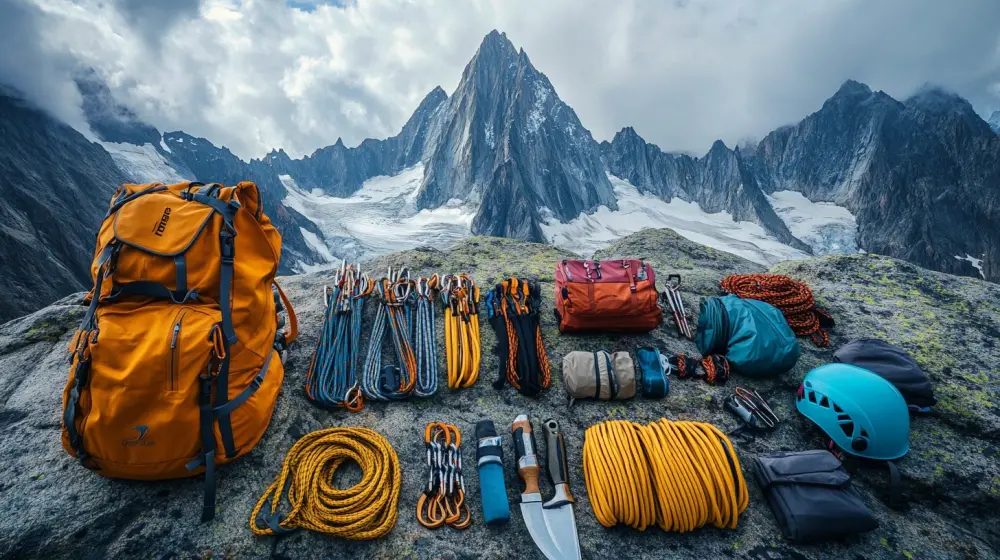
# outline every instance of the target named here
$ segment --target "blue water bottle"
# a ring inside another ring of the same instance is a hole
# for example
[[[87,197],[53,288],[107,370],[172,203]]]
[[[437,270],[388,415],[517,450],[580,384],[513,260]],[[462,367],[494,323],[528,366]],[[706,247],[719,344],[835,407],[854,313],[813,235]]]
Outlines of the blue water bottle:
[[[510,511],[503,469],[502,455],[503,455],[501,438],[496,433],[494,423],[490,420],[484,420],[477,423],[475,432],[478,442],[476,453],[483,513],[486,524],[495,525],[506,523],[510,516]]]

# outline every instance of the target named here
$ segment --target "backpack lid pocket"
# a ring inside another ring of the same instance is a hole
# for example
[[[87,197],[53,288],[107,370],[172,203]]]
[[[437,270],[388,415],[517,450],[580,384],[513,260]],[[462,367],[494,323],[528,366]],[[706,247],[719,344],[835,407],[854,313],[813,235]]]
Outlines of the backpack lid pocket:
[[[211,219],[215,210],[210,206],[184,200],[176,193],[170,190],[138,198],[126,204],[115,214],[114,231],[116,238],[125,244],[156,255],[172,257],[185,252],[192,245]]]

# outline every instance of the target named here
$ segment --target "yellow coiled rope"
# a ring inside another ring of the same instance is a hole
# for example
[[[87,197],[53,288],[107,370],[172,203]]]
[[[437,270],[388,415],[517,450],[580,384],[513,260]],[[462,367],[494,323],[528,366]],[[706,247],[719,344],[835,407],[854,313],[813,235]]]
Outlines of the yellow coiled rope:
[[[665,531],[688,532],[710,523],[719,528],[736,528],[739,515],[748,506],[748,493],[740,465],[729,439],[710,423],[677,422],[661,419],[646,426],[626,421],[610,421],[594,425],[586,430],[583,457],[586,486],[595,516],[607,528],[621,522],[641,531],[654,523]]]
[[[389,533],[397,521],[397,508],[401,484],[401,470],[396,452],[382,435],[369,429],[356,427],[337,427],[312,432],[297,440],[285,458],[281,472],[257,503],[250,518],[250,527],[256,535],[273,535],[303,528],[351,540],[370,540],[380,538]],[[334,473],[346,461],[355,461],[363,471],[362,481],[352,487],[344,490],[334,487]],[[278,515],[284,495],[292,508],[287,515]],[[270,514],[261,511],[270,499]]]

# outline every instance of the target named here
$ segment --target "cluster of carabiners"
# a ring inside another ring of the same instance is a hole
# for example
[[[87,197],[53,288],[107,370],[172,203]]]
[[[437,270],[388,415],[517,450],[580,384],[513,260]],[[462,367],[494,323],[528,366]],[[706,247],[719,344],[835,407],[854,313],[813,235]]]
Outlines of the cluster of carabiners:
[[[363,398],[357,373],[357,360],[360,343],[363,311],[365,300],[372,292],[374,286],[370,278],[355,265],[348,265],[345,260],[338,270],[334,286],[324,286],[323,294],[325,309],[324,321],[321,334],[306,377],[306,392],[309,399],[325,406],[344,407],[351,411],[359,411],[363,406]]]
[[[452,389],[471,387],[478,380],[481,361],[481,342],[478,309],[480,298],[480,290],[469,275],[465,274],[443,276],[441,284],[441,298],[444,309],[446,351],[448,374],[448,386]]]
[[[774,430],[779,422],[779,418],[761,395],[756,391],[747,389],[743,387],[736,387],[734,393],[724,399],[724,408],[738,417],[744,423],[738,432],[750,431],[757,432],[764,432]]]
[[[372,329],[370,343],[361,380],[361,388],[366,398],[381,401],[404,399],[412,393],[416,385],[417,361],[411,338],[414,283],[410,281],[407,268],[396,271],[389,267],[387,276],[375,281],[373,293],[379,305]],[[391,332],[398,365],[382,365],[383,339],[387,330]]]
[[[429,471],[427,487],[418,500],[416,514],[419,523],[428,528],[434,529],[446,524],[456,529],[466,529],[471,523],[471,515],[465,499],[465,491],[461,453],[461,435],[457,426],[436,422],[426,425],[424,437]]]

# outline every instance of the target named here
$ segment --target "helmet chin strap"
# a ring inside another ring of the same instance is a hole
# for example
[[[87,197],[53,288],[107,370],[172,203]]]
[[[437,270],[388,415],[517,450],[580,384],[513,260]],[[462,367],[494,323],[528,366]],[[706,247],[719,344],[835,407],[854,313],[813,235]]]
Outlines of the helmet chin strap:
[[[843,462],[850,460],[855,463],[860,464],[887,467],[889,475],[889,499],[887,504],[891,509],[899,511],[907,509],[902,494],[902,484],[900,472],[895,462],[890,460],[877,460],[869,459],[850,454],[838,448],[835,442],[830,438],[827,448],[829,452]],[[852,450],[862,452],[867,448],[868,440],[862,436],[852,439]]]

